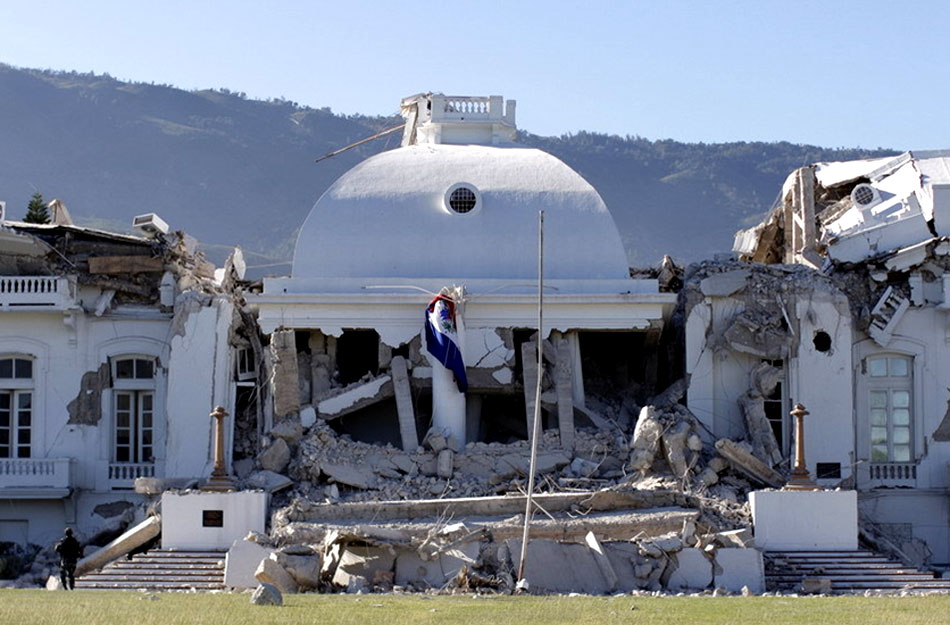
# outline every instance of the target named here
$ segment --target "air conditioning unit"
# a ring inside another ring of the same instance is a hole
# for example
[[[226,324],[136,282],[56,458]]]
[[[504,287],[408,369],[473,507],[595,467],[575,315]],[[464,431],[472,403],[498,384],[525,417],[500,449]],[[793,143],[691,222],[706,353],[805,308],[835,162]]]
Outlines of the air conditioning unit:
[[[148,237],[155,237],[159,235],[163,235],[168,233],[169,227],[167,223],[157,215],[152,213],[136,216],[133,218],[132,227],[141,232]]]
[[[869,184],[862,183],[855,186],[852,191],[850,196],[854,205],[863,208],[867,208],[880,202],[881,198],[877,189]]]

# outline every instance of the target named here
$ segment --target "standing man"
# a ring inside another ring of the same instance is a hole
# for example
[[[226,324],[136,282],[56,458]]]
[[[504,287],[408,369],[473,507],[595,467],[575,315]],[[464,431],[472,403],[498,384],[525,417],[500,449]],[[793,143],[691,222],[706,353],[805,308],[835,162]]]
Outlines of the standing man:
[[[77,539],[73,537],[72,529],[67,527],[64,532],[65,536],[55,546],[55,551],[60,555],[61,577],[62,584],[65,590],[75,590],[75,580],[74,575],[78,560],[83,554],[83,548]]]

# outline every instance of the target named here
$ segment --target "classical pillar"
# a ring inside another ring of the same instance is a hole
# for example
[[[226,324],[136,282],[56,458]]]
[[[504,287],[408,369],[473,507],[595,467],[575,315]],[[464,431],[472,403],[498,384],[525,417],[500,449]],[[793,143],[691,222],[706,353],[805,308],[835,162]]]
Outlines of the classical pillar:
[[[209,416],[215,419],[215,440],[214,467],[210,478],[202,490],[211,491],[219,491],[223,492],[236,490],[236,489],[226,467],[224,447],[224,430],[223,419],[228,415],[223,406],[217,406]]]
[[[432,367],[432,382],[433,426],[439,431],[454,437],[458,444],[456,451],[462,450],[466,443],[466,395],[458,390],[454,373],[443,365],[434,357],[426,352]],[[456,305],[455,314],[455,327],[458,344],[464,360],[465,348],[465,328],[461,298],[455,298]]]

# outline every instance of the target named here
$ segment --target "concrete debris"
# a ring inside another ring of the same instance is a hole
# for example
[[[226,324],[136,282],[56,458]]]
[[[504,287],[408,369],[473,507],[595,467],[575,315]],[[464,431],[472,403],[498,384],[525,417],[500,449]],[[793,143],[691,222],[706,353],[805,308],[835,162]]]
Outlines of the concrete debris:
[[[756,391],[750,391],[738,400],[744,417],[747,431],[752,447],[752,453],[760,460],[770,466],[777,464],[781,461],[782,457],[770,423],[767,417],[765,407],[765,398]]]
[[[285,440],[281,438],[276,438],[267,448],[258,455],[258,463],[263,470],[279,473],[283,471],[287,466],[291,457],[291,451]]]
[[[715,561],[716,569],[713,584],[716,588],[721,588],[734,592],[743,592],[743,588],[747,588],[749,593],[760,594],[765,592],[765,578],[763,557],[761,552],[753,548],[742,548],[730,547],[718,549],[715,553]]]
[[[339,558],[332,579],[333,585],[352,593],[374,589],[391,590],[394,580],[395,553],[390,549],[379,547],[364,545],[349,544],[341,549]]]
[[[630,467],[634,470],[645,472],[650,469],[658,449],[663,430],[661,423],[657,420],[655,407],[645,406],[641,410],[631,442]]]
[[[720,439],[716,444],[716,449],[740,471],[760,483],[777,488],[783,486],[785,481],[782,475],[755,457],[751,452],[735,442],[728,439]]]
[[[375,378],[369,376],[364,380],[349,387],[320,401],[317,405],[317,409],[319,416],[326,420],[337,418],[357,411],[394,396],[394,392],[392,380],[389,374]]]
[[[278,563],[278,558],[277,554],[273,553],[261,561],[255,572],[255,577],[259,582],[273,585],[283,594],[293,594],[298,592],[298,587],[296,582],[283,566]]]
[[[300,421],[293,419],[284,419],[272,428],[270,432],[271,436],[283,439],[287,444],[292,446],[299,441],[303,434],[303,427]]]
[[[251,597],[250,602],[255,605],[268,605],[281,606],[283,603],[283,598],[279,589],[273,585],[268,583],[262,583],[256,588]]]
[[[672,590],[696,589],[701,590],[706,588],[713,582],[713,567],[711,562],[701,550],[693,548],[684,548],[677,552],[675,557],[676,561],[675,567],[672,571],[667,586]]]
[[[300,402],[298,365],[295,332],[291,330],[278,330],[271,334],[270,339],[270,383],[273,400],[275,417],[280,418],[299,414]]]
[[[264,490],[270,493],[273,493],[293,486],[293,481],[288,477],[272,471],[266,470],[261,470],[253,473],[247,477],[245,484],[248,488]]]

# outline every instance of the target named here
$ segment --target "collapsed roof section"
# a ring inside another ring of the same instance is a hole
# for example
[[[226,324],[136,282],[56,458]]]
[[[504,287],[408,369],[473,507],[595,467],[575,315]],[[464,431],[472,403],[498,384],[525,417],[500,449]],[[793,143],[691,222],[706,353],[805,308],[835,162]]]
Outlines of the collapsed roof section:
[[[826,264],[854,264],[927,242],[936,237],[950,236],[950,150],[907,152],[892,158],[814,164],[794,171],[783,185],[780,201],[763,222],[752,228],[737,233],[733,249],[745,260],[768,263],[795,263],[820,268]]]

